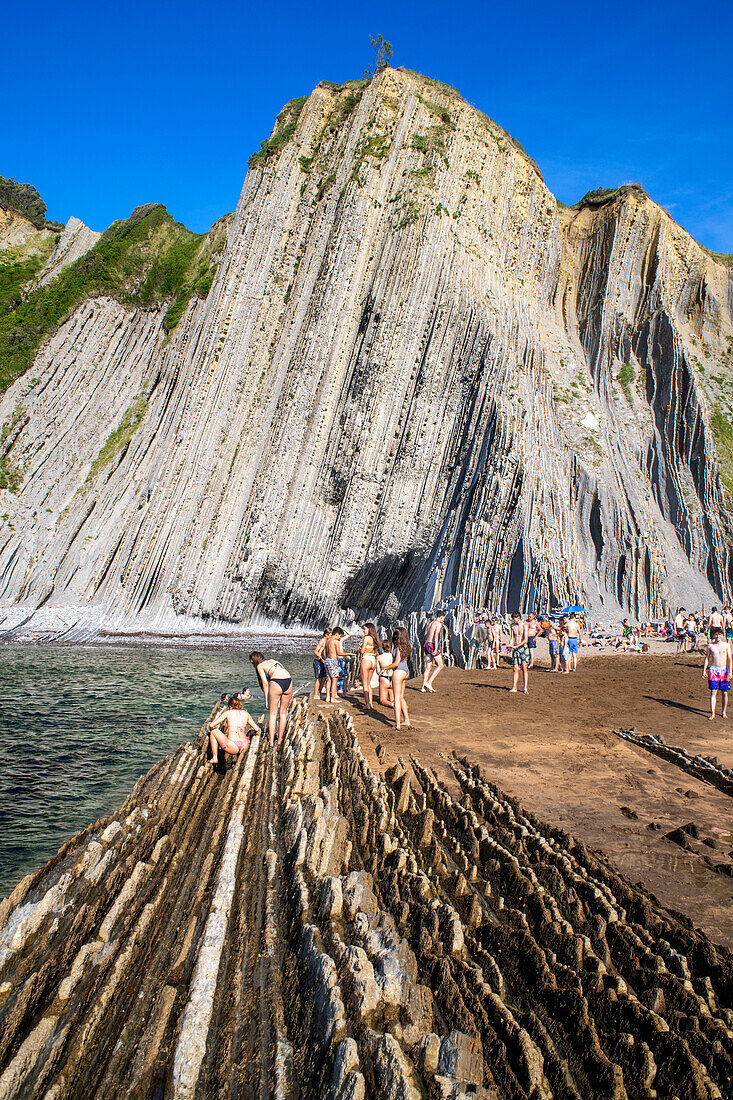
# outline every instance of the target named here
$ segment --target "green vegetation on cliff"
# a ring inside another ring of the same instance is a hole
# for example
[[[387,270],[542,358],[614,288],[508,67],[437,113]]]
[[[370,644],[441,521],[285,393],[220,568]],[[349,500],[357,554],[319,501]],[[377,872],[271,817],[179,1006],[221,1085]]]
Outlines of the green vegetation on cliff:
[[[733,427],[722,411],[716,407],[712,413],[710,422],[715,442],[716,456],[721,480],[730,497],[733,498]]]
[[[303,96],[288,102],[277,117],[271,137],[262,142],[260,149],[250,157],[248,163],[250,168],[262,167],[270,157],[279,155],[282,150],[294,133],[301,113],[308,97]]]
[[[193,296],[204,297],[210,289],[218,253],[225,243],[225,229],[205,235],[194,234],[173,219],[162,205],[150,204],[136,209],[128,219],[113,223],[91,250],[60,273],[56,279],[19,299],[17,292],[5,297],[0,292],[0,393],[28,369],[41,346],[85,299],[108,295],[128,307],[154,308],[169,302],[164,322],[169,331],[174,328]]]
[[[47,261],[59,237],[53,236],[33,244],[32,251],[22,245],[0,251],[0,315],[14,308],[21,302],[24,288],[37,276]]]
[[[112,461],[129,443],[143,419],[147,405],[147,398],[142,394],[124,414],[117,429],[110,434],[93,463],[86,481],[91,482],[100,471]]]
[[[60,232],[64,227],[60,223],[48,221],[45,216],[47,208],[36,188],[29,184],[20,182],[0,176],[0,207],[18,214],[28,220],[39,230],[48,229]]]

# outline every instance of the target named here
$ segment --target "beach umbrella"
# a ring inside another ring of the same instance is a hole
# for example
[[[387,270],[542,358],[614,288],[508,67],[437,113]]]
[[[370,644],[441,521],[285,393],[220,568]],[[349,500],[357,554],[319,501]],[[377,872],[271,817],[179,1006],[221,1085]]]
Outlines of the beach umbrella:
[[[584,614],[588,614],[585,608],[578,605],[573,605],[562,609],[561,614],[579,613]]]

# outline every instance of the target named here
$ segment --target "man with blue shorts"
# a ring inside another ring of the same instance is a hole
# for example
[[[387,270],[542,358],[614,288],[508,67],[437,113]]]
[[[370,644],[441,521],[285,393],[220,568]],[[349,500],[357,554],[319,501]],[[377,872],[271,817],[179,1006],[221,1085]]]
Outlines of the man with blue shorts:
[[[566,631],[568,639],[569,659],[569,671],[576,671],[580,640],[582,636],[582,629],[580,624],[576,618],[576,614],[571,611],[566,624]]]

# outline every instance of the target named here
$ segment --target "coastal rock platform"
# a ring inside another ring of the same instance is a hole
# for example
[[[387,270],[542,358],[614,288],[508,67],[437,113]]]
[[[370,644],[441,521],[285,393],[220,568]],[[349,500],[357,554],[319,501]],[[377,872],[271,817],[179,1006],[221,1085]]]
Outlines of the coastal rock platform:
[[[543,824],[500,790],[467,756],[450,756],[451,782],[442,781],[413,754],[379,773],[367,761],[347,712],[298,702],[292,710],[285,746],[273,752],[261,736],[221,774],[210,773],[203,730],[198,745],[186,745],[142,777],[120,811],[79,834],[42,870],[24,880],[0,907],[0,1098],[149,1097],[460,1098],[725,1098],[733,1086],[733,957],[678,914],[671,913],[568,832]]]

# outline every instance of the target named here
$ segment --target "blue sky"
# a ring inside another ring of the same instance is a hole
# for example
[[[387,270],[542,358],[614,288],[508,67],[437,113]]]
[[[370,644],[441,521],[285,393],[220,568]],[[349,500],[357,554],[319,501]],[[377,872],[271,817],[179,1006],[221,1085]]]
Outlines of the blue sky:
[[[201,231],[236,204],[251,153],[269,133],[280,107],[290,98],[309,93],[320,79],[340,81],[360,76],[371,60],[369,35],[381,33],[394,44],[394,62],[449,83],[518,139],[539,165],[550,189],[568,205],[592,188],[637,181],[701,242],[716,251],[733,253],[733,121],[730,86],[733,52],[733,6],[729,0],[711,0],[706,4],[615,2],[601,4],[469,3],[336,3],[329,0],[249,4],[212,0],[206,5],[180,1],[39,3],[5,7],[3,18],[5,45],[0,83],[4,111],[0,173],[38,186],[51,216],[64,221],[73,213],[97,230],[144,202],[159,201],[190,228]]]

